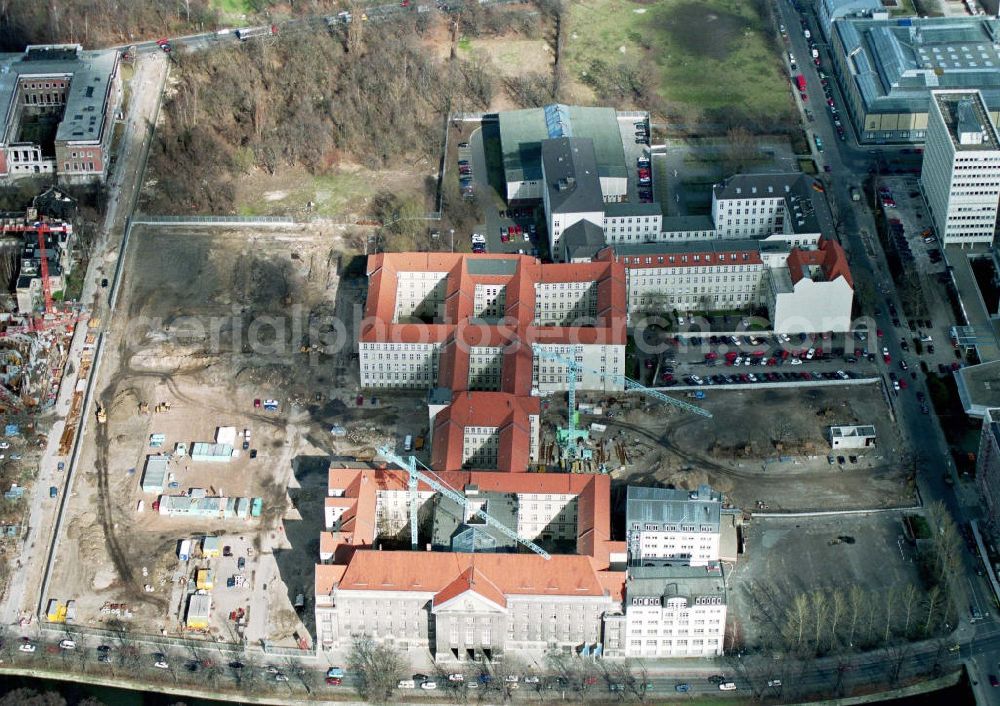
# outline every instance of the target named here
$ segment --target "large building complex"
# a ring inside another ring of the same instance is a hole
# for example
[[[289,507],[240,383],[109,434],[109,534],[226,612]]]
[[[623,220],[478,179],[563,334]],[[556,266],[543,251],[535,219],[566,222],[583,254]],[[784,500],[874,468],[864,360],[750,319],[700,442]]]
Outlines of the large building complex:
[[[315,581],[317,645],[321,651],[342,648],[360,634],[401,646],[429,649],[439,663],[495,659],[515,650],[552,650],[618,657],[691,657],[721,655],[726,621],[726,593],[719,564],[692,567],[687,565],[626,566],[626,544],[610,540],[610,484],[608,476],[568,474],[512,474],[481,472],[448,472],[437,474],[437,480],[464,496],[464,507],[419,482],[417,489],[420,552],[392,550],[407,532],[411,500],[405,471],[371,469],[354,463],[330,469],[324,523]],[[520,536],[544,545],[552,557],[527,554],[508,537],[476,519],[479,508]],[[705,488],[703,501],[721,506],[720,497]]]
[[[42,174],[56,174],[61,181],[73,182],[105,179],[109,167],[114,118],[122,98],[118,50],[84,51],[78,44],[28,46],[22,54],[0,54],[0,115],[4,116],[0,136],[0,180],[7,181],[21,177]]]
[[[445,389],[453,394],[469,390],[495,391],[520,396],[566,390],[565,366],[555,361],[536,359],[535,348],[574,358],[583,366],[596,372],[583,374],[578,381],[579,388],[610,391],[622,386],[612,375],[624,373],[625,318],[623,265],[608,260],[582,264],[546,264],[527,256],[408,253],[384,253],[368,258],[369,293],[359,343],[361,383],[364,388]]]
[[[994,239],[1000,195],[1000,139],[980,93],[976,91],[933,91],[920,181],[937,233],[944,245],[991,245]]]
[[[466,392],[457,393],[449,405],[434,415],[432,430],[432,468],[439,470],[470,468],[481,470],[494,470],[502,467],[511,471],[524,471],[539,458],[540,416],[540,400],[536,397],[512,395],[500,392]]]
[[[625,265],[629,314],[749,309],[765,309],[773,330],[780,333],[850,330],[853,304],[853,282],[844,250],[837,242],[823,238],[814,245],[790,246],[785,239],[698,241],[683,244],[653,243],[612,248],[616,256]]]
[[[849,113],[861,143],[900,142],[924,142],[927,133],[932,90],[980,90],[995,123],[1000,114],[1000,21],[986,16],[877,19],[846,17],[832,21],[831,38],[833,65],[841,86]]]
[[[380,540],[406,528],[410,503],[405,472],[346,468],[330,470],[325,530],[320,541],[321,564],[316,566],[316,619],[318,648],[327,650],[347,645],[354,634],[365,634],[377,640],[390,639],[396,644],[429,648],[440,662],[495,657],[514,649],[595,648],[602,643],[604,616],[620,613],[625,573],[611,567],[624,562],[624,544],[610,542],[609,481],[608,477],[561,474],[439,473],[439,481],[465,495],[466,507],[462,509],[421,484],[418,488],[422,524],[432,522],[432,552],[379,551]],[[547,559],[533,554],[515,553],[508,539],[473,519],[470,508],[482,508],[522,536],[563,551]]]
[[[546,140],[562,138],[581,138],[590,142],[593,149],[593,162],[600,185],[600,192],[606,201],[621,201],[627,193],[627,172],[624,151],[619,131],[617,114],[613,108],[571,106],[556,104],[547,107],[501,112],[498,117],[507,201],[543,199],[544,189],[542,147]]]

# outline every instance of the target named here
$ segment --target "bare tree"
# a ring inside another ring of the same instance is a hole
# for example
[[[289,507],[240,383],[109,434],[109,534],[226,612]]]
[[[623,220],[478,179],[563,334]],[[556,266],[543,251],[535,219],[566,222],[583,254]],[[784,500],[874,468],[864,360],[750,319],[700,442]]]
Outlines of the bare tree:
[[[895,610],[896,592],[894,588],[890,587],[885,592],[885,618],[884,629],[882,638],[883,644],[889,644],[892,632],[895,614]]]
[[[813,614],[813,651],[818,654],[820,651],[824,633],[828,630],[828,619],[829,606],[826,594],[820,590],[814,590],[810,596],[811,610]]]
[[[925,637],[932,635],[935,629],[943,602],[940,586],[933,586],[928,592],[924,602],[925,614],[923,625],[923,633]]]
[[[391,698],[406,665],[399,652],[391,646],[376,642],[367,636],[358,636],[353,639],[349,659],[349,668],[356,678],[356,688],[360,696],[370,702],[379,704],[387,702]]]
[[[904,621],[902,631],[904,637],[909,637],[911,629],[911,623],[914,611],[917,606],[918,593],[916,587],[911,583],[907,583],[903,590],[901,597],[901,604]]]
[[[794,598],[791,606],[787,612],[782,632],[786,642],[792,650],[797,653],[802,651],[804,643],[805,631],[810,609],[810,603],[808,594],[797,594]]]
[[[850,615],[849,619],[848,646],[854,648],[854,641],[858,622],[862,615],[864,609],[865,593],[856,583],[851,588],[849,594]]]
[[[842,591],[835,588],[831,595],[831,603],[829,619],[830,620],[829,631],[830,635],[829,642],[829,646],[832,651],[836,649],[838,645],[840,624],[847,611],[847,603],[844,595]]]

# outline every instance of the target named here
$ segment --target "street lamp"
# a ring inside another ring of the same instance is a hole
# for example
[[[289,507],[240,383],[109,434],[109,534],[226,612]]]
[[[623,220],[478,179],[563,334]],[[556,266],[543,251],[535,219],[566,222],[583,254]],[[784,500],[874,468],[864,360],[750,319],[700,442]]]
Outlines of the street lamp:
[[[452,228],[450,229],[449,230],[450,234],[450,238],[451,252],[454,253],[454,229]]]

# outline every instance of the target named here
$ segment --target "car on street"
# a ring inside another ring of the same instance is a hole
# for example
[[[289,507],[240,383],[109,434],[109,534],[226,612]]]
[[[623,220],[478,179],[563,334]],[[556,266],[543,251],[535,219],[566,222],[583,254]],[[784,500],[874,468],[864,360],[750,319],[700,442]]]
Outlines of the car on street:
[[[159,660],[154,663],[154,667],[161,669],[169,669],[169,665],[166,661],[160,660]]]
[[[76,642],[71,639],[65,639],[59,642],[59,648],[66,650],[72,650],[76,649]]]
[[[464,682],[464,674],[460,673],[453,673],[448,675],[448,680],[451,682]]]
[[[338,677],[326,677],[325,681],[327,685],[334,686],[340,686],[342,683],[342,679]]]
[[[989,676],[989,680],[991,687],[996,687],[1000,686],[1000,682],[995,675],[991,674]]]
[[[280,672],[274,675],[274,680],[277,682],[289,682],[288,676]]]
[[[420,688],[424,690],[433,690],[437,689],[437,683],[433,680],[425,680],[420,684]]]
[[[689,692],[691,688],[690,684],[684,683],[677,683],[674,688],[676,692],[681,693],[685,693]]]
[[[18,647],[19,651],[26,653],[34,653],[36,650],[36,646],[32,643],[28,642],[24,642]]]

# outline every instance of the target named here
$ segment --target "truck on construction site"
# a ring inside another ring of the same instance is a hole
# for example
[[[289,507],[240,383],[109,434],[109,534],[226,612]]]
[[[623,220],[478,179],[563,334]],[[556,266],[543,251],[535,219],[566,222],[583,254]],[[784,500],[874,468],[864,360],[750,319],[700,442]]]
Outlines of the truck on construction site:
[[[242,41],[246,41],[251,38],[265,36],[273,36],[278,34],[278,27],[274,24],[249,28],[240,28],[235,31],[236,36]]]

